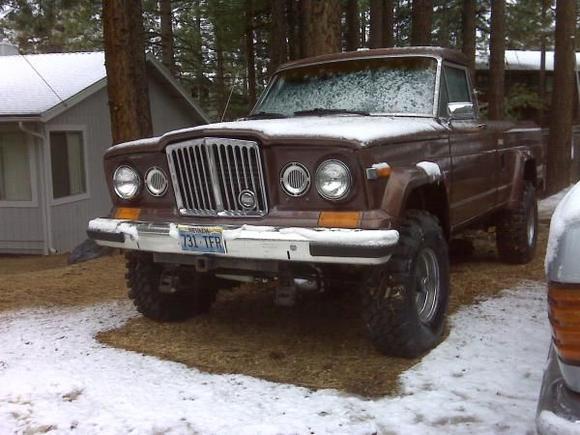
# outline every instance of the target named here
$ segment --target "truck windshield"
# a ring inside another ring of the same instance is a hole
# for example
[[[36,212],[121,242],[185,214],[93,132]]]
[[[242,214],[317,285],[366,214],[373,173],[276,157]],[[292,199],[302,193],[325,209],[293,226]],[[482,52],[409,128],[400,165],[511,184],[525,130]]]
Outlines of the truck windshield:
[[[295,116],[297,112],[328,112],[361,112],[373,114],[406,114],[433,115],[433,109],[437,63],[435,59],[420,57],[395,57],[389,58],[360,59],[322,64],[283,71],[275,76],[271,86],[253,113],[275,113],[284,116]]]

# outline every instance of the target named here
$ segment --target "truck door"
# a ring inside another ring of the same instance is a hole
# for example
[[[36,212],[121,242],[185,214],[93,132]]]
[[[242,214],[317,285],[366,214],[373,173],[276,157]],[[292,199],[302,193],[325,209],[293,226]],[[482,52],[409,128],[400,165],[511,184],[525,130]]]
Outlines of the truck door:
[[[477,115],[477,104],[470,85],[468,68],[444,63],[441,80],[440,116],[448,120],[450,139],[450,150],[452,173],[452,177],[450,200],[450,217],[452,226],[464,224],[490,210],[497,204],[497,184],[498,160],[496,144],[486,125],[479,121]],[[447,111],[447,103],[459,102],[472,103],[474,108],[474,114],[472,118],[459,120],[451,119]]]

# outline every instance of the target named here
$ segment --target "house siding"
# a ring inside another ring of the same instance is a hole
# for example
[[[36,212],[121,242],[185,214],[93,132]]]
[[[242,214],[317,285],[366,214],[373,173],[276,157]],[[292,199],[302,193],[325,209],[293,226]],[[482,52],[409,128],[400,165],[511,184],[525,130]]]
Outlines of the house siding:
[[[107,93],[106,88],[99,91],[47,123],[47,129],[53,129],[59,126],[82,127],[86,133],[84,138],[87,155],[87,184],[89,195],[87,199],[51,206],[51,213],[53,244],[57,252],[65,252],[70,251],[86,238],[86,230],[89,219],[109,214],[111,204],[103,172],[103,156],[105,151],[112,143]],[[156,78],[151,78],[149,88],[154,135],[159,135],[174,129],[196,125],[196,113],[167,87],[159,82]]]
[[[149,92],[153,129],[154,135],[160,135],[172,130],[199,125],[198,116],[192,108],[184,102],[183,98],[177,94],[173,88],[166,83],[160,81],[152,78],[149,83]]]
[[[40,178],[38,168],[41,168],[40,144],[40,140],[34,138],[29,135],[25,135],[27,141],[33,143],[32,152],[32,163],[30,169],[33,194],[36,198],[36,205],[24,207],[5,207],[0,205],[0,253],[19,254],[40,254],[44,253],[44,227],[42,211],[42,201],[44,200],[39,181]],[[17,124],[0,125],[0,135],[4,132],[21,132]],[[28,147],[28,143],[22,145]],[[30,129],[30,124],[26,126]]]

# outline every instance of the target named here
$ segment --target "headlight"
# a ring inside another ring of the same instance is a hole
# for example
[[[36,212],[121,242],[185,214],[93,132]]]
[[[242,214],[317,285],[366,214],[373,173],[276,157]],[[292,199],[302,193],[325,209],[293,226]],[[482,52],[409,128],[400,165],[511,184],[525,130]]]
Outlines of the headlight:
[[[149,192],[154,196],[163,196],[167,189],[168,185],[168,181],[167,177],[163,171],[160,168],[154,167],[149,169],[145,177],[145,184]]]
[[[126,200],[134,198],[140,189],[141,181],[138,173],[132,168],[128,166],[119,166],[115,171],[113,175],[113,184],[114,190],[119,197]]]
[[[320,195],[326,199],[337,200],[345,197],[351,191],[352,180],[350,171],[344,163],[338,160],[327,160],[320,164],[316,173],[316,187]]]
[[[296,162],[291,162],[285,166],[281,173],[281,184],[284,190],[289,196],[296,197],[300,196],[306,193],[310,186],[310,174],[304,165]]]

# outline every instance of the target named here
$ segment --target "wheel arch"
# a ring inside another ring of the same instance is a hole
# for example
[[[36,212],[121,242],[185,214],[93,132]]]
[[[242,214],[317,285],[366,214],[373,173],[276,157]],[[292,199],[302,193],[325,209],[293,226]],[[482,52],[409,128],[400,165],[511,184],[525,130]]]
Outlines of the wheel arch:
[[[447,190],[444,178],[440,177],[435,180],[420,169],[412,169],[408,170],[394,171],[388,182],[383,203],[383,207],[390,216],[396,221],[400,221],[403,217],[406,211],[413,209],[423,210],[432,214],[438,218],[447,239],[450,237],[450,227],[449,204]]]

